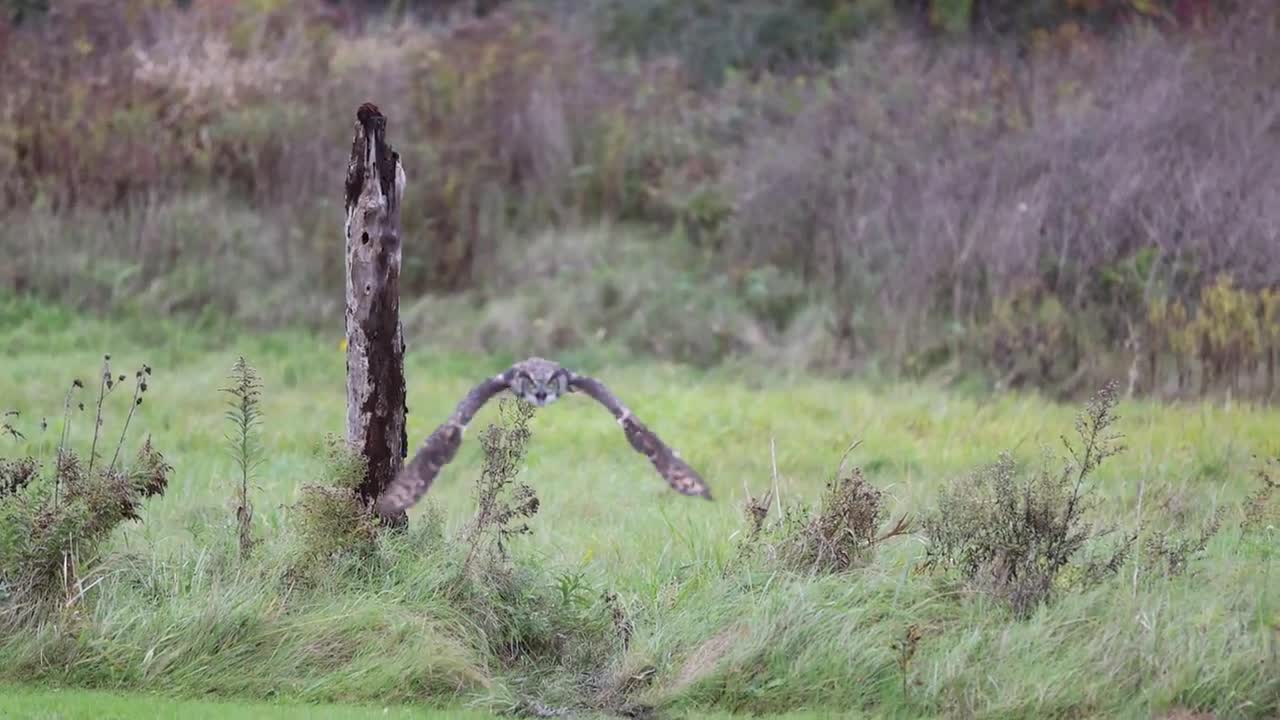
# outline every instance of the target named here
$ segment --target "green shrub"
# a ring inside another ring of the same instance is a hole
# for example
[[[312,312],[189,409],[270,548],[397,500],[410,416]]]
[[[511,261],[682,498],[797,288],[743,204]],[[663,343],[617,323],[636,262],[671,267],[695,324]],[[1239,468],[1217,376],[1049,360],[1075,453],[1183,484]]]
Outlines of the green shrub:
[[[1085,549],[1105,534],[1094,526],[1088,517],[1095,503],[1089,480],[1104,460],[1124,450],[1113,427],[1119,418],[1113,413],[1119,399],[1117,385],[1114,381],[1098,392],[1076,421],[1078,444],[1074,445],[1063,439],[1068,454],[1054,467],[1048,455],[1042,469],[1024,474],[1010,453],[1002,454],[997,462],[956,480],[940,494],[936,507],[921,524],[927,543],[926,567],[955,568],[965,580],[1007,602],[1016,613],[1026,615],[1050,598],[1057,589],[1058,577],[1074,563],[1090,582],[1117,571],[1128,554],[1133,538],[1122,541],[1106,560],[1083,561]]]
[[[349,446],[344,438],[330,435],[324,443],[321,482],[304,484],[300,490],[300,498],[291,508],[288,518],[292,555],[289,574],[292,579],[312,586],[331,580],[345,569],[356,568],[370,574],[379,568],[378,542],[381,533],[378,521],[371,509],[361,502],[356,492],[364,477],[366,466],[363,457]]]

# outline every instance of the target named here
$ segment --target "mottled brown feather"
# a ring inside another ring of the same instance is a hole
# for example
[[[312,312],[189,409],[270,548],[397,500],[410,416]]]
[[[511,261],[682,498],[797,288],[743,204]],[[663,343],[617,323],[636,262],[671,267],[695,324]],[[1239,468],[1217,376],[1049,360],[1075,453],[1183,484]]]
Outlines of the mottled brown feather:
[[[570,389],[581,391],[601,404],[613,414],[622,427],[629,443],[634,449],[647,457],[658,472],[672,488],[684,495],[702,497],[712,500],[709,488],[697,472],[679,457],[674,450],[661,440],[657,434],[650,430],[601,382],[587,376],[573,375],[570,382]]]
[[[427,491],[442,468],[454,459],[461,444],[465,428],[487,401],[507,387],[508,381],[505,374],[484,381],[471,390],[459,404],[448,420],[433,431],[413,458],[379,496],[374,509],[383,517],[391,517],[415,504]]]

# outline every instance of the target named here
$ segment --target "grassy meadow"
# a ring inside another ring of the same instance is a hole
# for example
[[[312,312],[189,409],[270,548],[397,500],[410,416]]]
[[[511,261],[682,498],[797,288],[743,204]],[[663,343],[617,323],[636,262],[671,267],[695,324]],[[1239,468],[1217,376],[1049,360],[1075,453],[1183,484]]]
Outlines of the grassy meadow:
[[[624,362],[583,353],[562,360],[601,378],[708,479],[716,498],[712,503],[673,494],[634,451],[603,409],[576,395],[536,414],[519,476],[542,500],[528,534],[511,538],[505,569],[458,580],[461,533],[476,510],[475,486],[484,460],[477,437],[500,416],[496,401],[478,416],[458,457],[412,514],[410,532],[381,538],[363,560],[314,561],[309,583],[295,582],[300,488],[326,474],[321,440],[344,423],[344,358],[338,333],[239,334],[229,327],[132,316],[92,321],[55,306],[10,299],[0,306],[0,397],[26,438],[5,437],[4,455],[51,457],[59,438],[64,390],[73,377],[94,378],[106,351],[121,374],[145,363],[154,368],[150,388],[132,423],[126,449],[148,434],[174,468],[170,484],[81,573],[96,580],[74,607],[0,638],[0,681],[202,697],[463,707],[492,712],[558,708],[637,715],[804,711],[903,717],[1162,717],[1189,710],[1224,717],[1270,717],[1280,710],[1280,549],[1273,525],[1244,533],[1242,503],[1259,486],[1255,476],[1276,453],[1280,411],[1236,404],[1121,402],[1119,427],[1128,448],[1097,470],[1095,521],[1140,532],[1131,557],[1103,583],[1061,591],[1025,617],[948,572],[921,570],[924,541],[918,532],[882,542],[867,562],[843,572],[821,573],[735,560],[745,529],[743,503],[775,486],[782,506],[817,504],[851,442],[862,442],[848,457],[884,495],[890,515],[930,513],[943,486],[1006,449],[1031,462],[1071,430],[1078,408],[1015,392],[994,396],[915,384],[784,376],[746,367],[704,371],[650,361]],[[225,437],[226,375],[240,354],[261,373],[264,457],[250,491],[257,548],[246,560],[236,555],[236,468]],[[415,448],[474,382],[514,359],[452,354],[409,336],[409,440]],[[1143,560],[1148,536],[1170,526],[1191,537],[1221,507],[1221,527],[1175,574]],[[0,695],[34,717],[79,717],[46,694]],[[88,448],[93,403],[83,415],[73,410],[71,445]],[[128,403],[111,396],[102,433],[113,443]],[[910,653],[895,644],[915,627]]]

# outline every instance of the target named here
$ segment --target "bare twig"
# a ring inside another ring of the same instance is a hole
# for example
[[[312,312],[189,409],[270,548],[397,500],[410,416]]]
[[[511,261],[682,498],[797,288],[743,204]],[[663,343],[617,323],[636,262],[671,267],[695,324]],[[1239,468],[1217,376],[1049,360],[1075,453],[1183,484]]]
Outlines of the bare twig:
[[[69,431],[71,423],[71,404],[72,396],[76,390],[83,389],[84,385],[80,379],[76,378],[72,382],[64,397],[64,408],[63,425],[55,458],[55,463],[59,468],[63,461],[69,436]],[[61,472],[55,472],[53,502],[54,508],[58,505],[61,486]],[[78,406],[83,410],[83,403]]]
[[[100,389],[96,404],[96,414],[93,438],[90,450],[87,472],[91,474],[96,457],[96,449],[102,426],[102,410],[105,398],[113,391],[116,382],[112,375],[110,364],[110,354],[104,355],[103,368],[100,380]]]
[[[838,480],[843,475],[846,461],[853,451],[863,443],[862,438],[853,442],[843,453],[837,467],[836,475],[833,479]]]
[[[147,377],[151,372],[150,367],[144,364],[142,369],[138,370],[135,376],[135,390],[128,414],[125,421],[107,472],[113,470],[118,459],[126,437],[129,426],[137,408],[142,404],[142,396],[148,389]]]

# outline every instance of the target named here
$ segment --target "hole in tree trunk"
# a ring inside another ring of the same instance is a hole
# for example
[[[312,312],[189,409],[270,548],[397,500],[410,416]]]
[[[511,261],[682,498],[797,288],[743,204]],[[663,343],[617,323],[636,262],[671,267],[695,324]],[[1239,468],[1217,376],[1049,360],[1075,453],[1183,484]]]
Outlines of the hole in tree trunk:
[[[366,230],[366,232],[362,232],[361,239],[362,244],[368,244],[369,240],[369,235]]]

